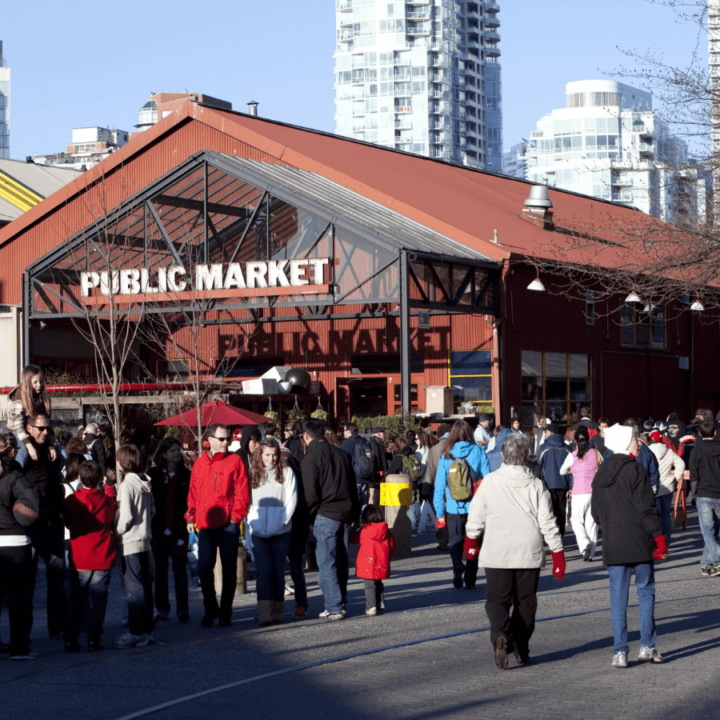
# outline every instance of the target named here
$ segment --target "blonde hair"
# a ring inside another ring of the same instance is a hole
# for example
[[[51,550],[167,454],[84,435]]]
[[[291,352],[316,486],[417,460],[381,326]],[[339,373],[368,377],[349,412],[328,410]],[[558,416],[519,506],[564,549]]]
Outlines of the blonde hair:
[[[51,416],[50,402],[45,389],[46,383],[44,374],[41,368],[36,365],[30,364],[25,367],[22,372],[20,387],[20,399],[24,409],[28,417],[34,418],[40,415]],[[32,386],[32,378],[40,374],[42,387],[40,392],[36,394]]]

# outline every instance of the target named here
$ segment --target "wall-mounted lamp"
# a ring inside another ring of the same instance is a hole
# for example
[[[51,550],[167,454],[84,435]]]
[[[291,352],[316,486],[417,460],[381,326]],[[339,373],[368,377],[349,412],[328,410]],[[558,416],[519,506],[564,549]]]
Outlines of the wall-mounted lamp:
[[[704,312],[705,309],[703,304],[698,300],[695,300],[690,307],[690,310],[698,312]]]
[[[642,302],[640,298],[636,293],[634,290],[625,298],[625,303],[640,303]]]

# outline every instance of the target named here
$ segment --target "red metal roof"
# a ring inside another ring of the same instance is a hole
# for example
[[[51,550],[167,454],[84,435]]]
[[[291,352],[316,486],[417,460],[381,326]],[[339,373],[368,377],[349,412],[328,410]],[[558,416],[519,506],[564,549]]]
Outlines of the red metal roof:
[[[567,234],[543,230],[522,217],[523,203],[528,196],[531,184],[521,180],[467,168],[332,135],[188,102],[176,111],[0,231],[0,248],[32,225],[38,223],[96,182],[143,160],[143,155],[181,126],[192,123],[216,130],[237,141],[239,146],[252,148],[268,160],[315,172],[467,245],[497,260],[518,256],[557,258],[560,251],[567,248]],[[570,230],[591,229],[593,233],[612,238],[614,228],[651,224],[658,221],[633,209],[551,188],[556,226]],[[575,250],[566,258],[617,266],[623,262],[619,249],[607,245],[580,258]],[[142,172],[148,183],[166,172],[155,172],[155,164],[149,158]],[[176,164],[187,158],[178,147]],[[209,139],[207,148],[227,152],[226,148],[213,148]],[[491,241],[497,229],[498,245]]]

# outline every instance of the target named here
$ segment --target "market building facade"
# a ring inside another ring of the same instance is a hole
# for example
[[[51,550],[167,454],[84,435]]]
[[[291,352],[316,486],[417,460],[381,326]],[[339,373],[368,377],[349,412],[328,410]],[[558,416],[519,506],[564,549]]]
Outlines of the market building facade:
[[[463,403],[493,407],[503,423],[515,414],[529,427],[538,415],[572,419],[580,406],[589,405],[594,415],[689,413],[692,405],[720,405],[720,382],[713,377],[707,348],[720,340],[717,322],[701,322],[693,313],[616,307],[613,299],[600,308],[588,297],[572,298],[541,264],[566,236],[558,230],[578,216],[601,224],[609,231],[639,215],[635,210],[561,191],[550,191],[555,220],[543,221],[543,209],[527,204],[531,183],[189,102],[107,159],[0,231],[0,304],[22,308],[22,360],[61,368],[87,382],[94,380],[94,348],[77,337],[75,323],[121,316],[150,326],[160,317],[173,342],[156,332],[152,342],[140,342],[124,373],[129,381],[150,377],[180,381],[197,367],[204,378],[230,390],[232,403],[262,413],[270,402],[292,404],[293,396],[241,393],[241,380],[258,377],[275,366],[306,368],[313,381],[311,390],[297,398],[308,414],[319,402],[335,420],[408,411],[457,413]],[[546,293],[527,289],[541,272]]]

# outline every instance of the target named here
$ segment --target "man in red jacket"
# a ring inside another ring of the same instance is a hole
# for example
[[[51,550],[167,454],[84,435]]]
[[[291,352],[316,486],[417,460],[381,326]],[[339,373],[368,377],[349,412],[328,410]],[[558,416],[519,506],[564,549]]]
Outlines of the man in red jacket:
[[[231,626],[232,605],[237,579],[237,555],[239,543],[239,525],[246,516],[250,498],[247,474],[243,463],[237,455],[228,452],[228,444],[231,438],[227,426],[217,423],[207,428],[205,437],[209,444],[209,449],[203,452],[193,466],[188,497],[186,518],[189,532],[197,530],[198,542],[198,566],[204,603],[205,613],[200,627],[209,628],[219,616],[219,626],[226,627]],[[218,548],[220,552],[222,571],[222,588],[220,605],[218,605],[214,584],[214,570]]]

